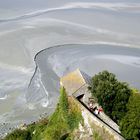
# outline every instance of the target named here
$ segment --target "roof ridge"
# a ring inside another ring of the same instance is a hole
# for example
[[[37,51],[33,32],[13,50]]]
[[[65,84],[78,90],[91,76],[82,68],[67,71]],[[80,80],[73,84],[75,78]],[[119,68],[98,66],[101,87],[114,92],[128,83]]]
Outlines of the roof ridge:
[[[82,77],[82,79],[83,79],[85,83],[90,83],[90,81],[91,77],[87,74],[78,68],[77,71],[78,69],[78,71]]]
[[[86,82],[86,81],[83,75],[81,70],[78,68],[76,69],[82,78],[84,82],[85,84]]]

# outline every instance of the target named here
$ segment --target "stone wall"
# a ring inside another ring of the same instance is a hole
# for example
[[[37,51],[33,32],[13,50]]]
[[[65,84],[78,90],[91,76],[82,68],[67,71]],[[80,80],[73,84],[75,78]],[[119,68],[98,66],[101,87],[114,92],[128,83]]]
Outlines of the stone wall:
[[[74,97],[73,97],[79,105],[81,107],[82,115],[85,121],[86,118],[86,124],[88,119],[88,123],[90,124],[90,127],[88,127],[89,131],[90,132],[92,128],[92,125],[97,126],[103,129],[112,136],[114,140],[124,140],[124,138],[116,131],[112,129],[112,128],[102,121],[88,110],[85,106]]]

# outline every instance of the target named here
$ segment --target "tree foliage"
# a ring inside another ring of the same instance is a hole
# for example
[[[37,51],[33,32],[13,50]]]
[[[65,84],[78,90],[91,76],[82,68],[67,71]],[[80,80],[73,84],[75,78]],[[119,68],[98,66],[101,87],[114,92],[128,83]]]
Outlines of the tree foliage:
[[[69,135],[73,130],[79,126],[79,124],[82,120],[81,110],[80,110],[78,106],[72,98],[68,98],[67,94],[64,88],[61,88],[59,102],[55,111],[50,118],[48,123],[47,128],[44,134],[45,139],[50,140],[60,140],[65,138],[65,139],[69,137]]]
[[[124,117],[122,119],[120,123],[120,129],[124,137],[129,140],[139,140],[140,136],[140,93],[133,93],[130,97],[129,101],[127,105],[127,109],[128,111]]]
[[[45,132],[43,137],[45,137],[45,139],[50,140],[60,140],[61,136],[66,133],[68,133],[69,129],[68,122],[67,124],[68,110],[68,98],[66,92],[64,88],[63,87],[60,91],[60,95],[59,102],[55,111],[49,119],[49,124],[48,122],[47,128]]]
[[[117,80],[114,74],[110,73],[107,71],[103,71],[93,77],[91,82],[91,86],[89,89],[91,90],[92,94],[92,96],[97,97],[98,101],[98,102],[103,108],[106,114],[108,115],[115,121],[120,125],[120,129],[123,136],[128,140],[139,140],[140,136],[140,93],[138,93],[138,90],[130,89],[126,83],[120,82]]]
[[[119,82],[114,74],[110,73],[107,71],[103,71],[96,75],[92,78],[91,85],[90,90],[91,88],[92,96],[93,96],[97,97],[98,101],[98,102],[103,108],[106,114],[110,116],[114,121],[119,122],[120,119],[124,116],[126,109],[126,104],[128,101],[131,91],[126,83]]]

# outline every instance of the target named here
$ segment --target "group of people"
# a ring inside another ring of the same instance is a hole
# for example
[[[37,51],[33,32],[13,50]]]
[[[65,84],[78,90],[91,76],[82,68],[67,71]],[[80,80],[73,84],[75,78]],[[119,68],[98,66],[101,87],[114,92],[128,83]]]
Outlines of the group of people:
[[[94,106],[92,102],[89,103],[89,108],[95,115],[99,115],[101,111],[102,113],[103,111],[104,110],[100,107]]]

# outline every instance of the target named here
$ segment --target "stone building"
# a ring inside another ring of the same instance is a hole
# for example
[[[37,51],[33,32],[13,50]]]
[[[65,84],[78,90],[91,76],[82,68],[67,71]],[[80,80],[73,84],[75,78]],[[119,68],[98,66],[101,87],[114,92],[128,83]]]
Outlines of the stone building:
[[[88,103],[88,99],[91,97],[91,93],[88,91],[88,87],[91,79],[91,77],[86,74],[78,69],[76,69],[76,70],[60,78],[60,84],[63,88],[64,86],[68,94],[69,95],[71,96],[72,95],[77,98],[79,97],[83,97],[82,100],[83,102]]]
[[[82,114],[84,121],[88,123],[88,129],[89,133],[91,131],[91,127],[89,127],[90,125],[98,127],[100,131],[105,130],[108,134],[113,136],[113,139],[118,140],[122,140],[124,139],[120,134],[119,126],[112,120],[103,112],[98,115],[98,116],[93,112],[90,109],[89,104],[91,100],[93,103],[93,107],[99,107],[98,103],[96,99],[91,97],[91,93],[88,89],[89,83],[90,85],[91,77],[86,74],[78,69],[76,69],[76,70],[67,74],[60,78],[60,86],[64,87],[66,90],[67,94],[76,100],[77,100],[77,103],[81,106]],[[86,119],[87,117],[87,121]],[[90,123],[89,121],[90,119]],[[112,138],[110,139],[112,140]]]

